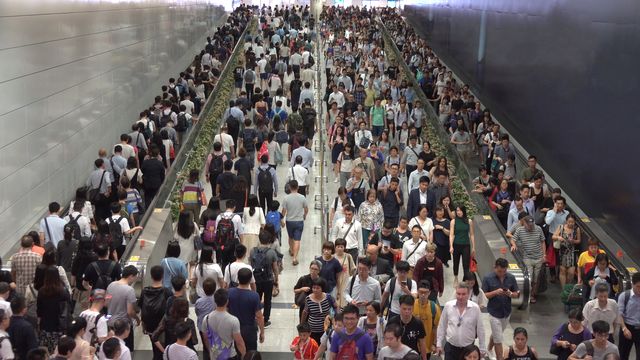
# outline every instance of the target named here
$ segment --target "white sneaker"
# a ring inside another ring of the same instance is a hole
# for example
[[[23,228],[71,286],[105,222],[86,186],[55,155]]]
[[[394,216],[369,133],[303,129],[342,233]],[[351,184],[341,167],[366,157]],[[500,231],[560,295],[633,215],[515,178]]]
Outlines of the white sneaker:
[[[333,182],[336,183],[338,183],[339,179],[337,178],[335,178]]]

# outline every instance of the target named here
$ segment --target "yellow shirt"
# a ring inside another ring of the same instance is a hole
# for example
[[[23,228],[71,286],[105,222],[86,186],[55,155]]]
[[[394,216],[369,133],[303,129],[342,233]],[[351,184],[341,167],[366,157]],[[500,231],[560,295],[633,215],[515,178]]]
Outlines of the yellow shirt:
[[[436,312],[435,317],[435,321],[432,320],[433,316],[432,313],[431,300],[423,305],[418,298],[417,300],[416,298],[413,310],[413,315],[422,321],[425,329],[426,336],[427,352],[430,353],[431,351],[431,347],[435,346],[437,337],[436,333],[440,318],[441,314],[441,309],[439,305],[434,303]]]
[[[593,256],[589,251],[585,251],[580,254],[580,255],[578,259],[577,264],[578,267],[583,269],[582,275],[584,275],[594,266],[595,260],[595,256]],[[601,249],[599,249],[599,253],[605,253],[605,251]]]
[[[366,96],[364,102],[364,106],[366,107],[370,107],[374,106],[375,100],[375,90],[373,89],[366,88],[365,90]]]

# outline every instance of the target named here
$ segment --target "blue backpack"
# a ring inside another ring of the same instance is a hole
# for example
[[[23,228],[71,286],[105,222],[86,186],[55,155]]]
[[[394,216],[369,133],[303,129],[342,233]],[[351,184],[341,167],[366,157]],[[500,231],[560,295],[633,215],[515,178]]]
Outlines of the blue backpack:
[[[281,216],[280,212],[276,211],[268,211],[266,217],[266,223],[269,224],[273,225],[274,228],[276,232],[277,233],[281,231]]]

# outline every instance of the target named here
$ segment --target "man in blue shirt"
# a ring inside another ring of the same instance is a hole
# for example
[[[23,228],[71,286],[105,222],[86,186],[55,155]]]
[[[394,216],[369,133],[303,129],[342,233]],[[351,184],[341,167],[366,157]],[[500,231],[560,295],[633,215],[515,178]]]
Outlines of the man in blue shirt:
[[[511,299],[519,297],[519,289],[514,275],[507,272],[508,262],[505,258],[499,258],[495,261],[494,272],[487,274],[484,278],[482,284],[482,288],[488,300],[487,309],[490,315],[490,322],[492,333],[490,338],[489,349],[495,345],[496,360],[503,360],[503,352],[502,343],[504,330],[508,324],[511,312]]]
[[[637,272],[632,275],[632,289],[626,291],[619,296],[618,303],[619,312],[624,321],[620,330],[619,343],[620,359],[629,359],[631,349],[635,343],[636,359],[640,358],[640,331],[640,273]]]
[[[343,321],[345,329],[342,332],[334,331],[331,341],[329,360],[335,360],[340,352],[342,345],[354,340],[357,351],[357,360],[373,360],[373,343],[369,335],[357,326],[359,315],[359,310],[355,305],[349,304],[343,310]]]
[[[258,293],[252,290],[250,285],[253,275],[251,270],[247,268],[243,268],[238,271],[237,275],[239,286],[229,290],[229,313],[239,319],[241,334],[246,346],[246,351],[257,350],[257,342],[258,340],[256,336],[259,328],[259,337],[260,343],[264,343],[264,318],[262,312],[262,305]]]

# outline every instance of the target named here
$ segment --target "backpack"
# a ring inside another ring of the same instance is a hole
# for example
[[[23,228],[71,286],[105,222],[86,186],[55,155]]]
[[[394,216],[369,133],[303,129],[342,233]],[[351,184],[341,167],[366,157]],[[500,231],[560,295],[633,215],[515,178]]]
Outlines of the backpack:
[[[221,218],[216,225],[214,248],[216,251],[220,251],[224,254],[225,253],[233,255],[233,251],[235,250],[234,242],[235,238],[235,228],[232,220],[233,214],[231,217],[227,217],[221,214]]]
[[[251,264],[253,268],[253,274],[256,282],[262,282],[270,280],[271,276],[270,265],[267,260],[267,253],[270,248],[263,248],[257,247],[253,252],[251,258]]]
[[[271,61],[267,61],[267,62],[265,66],[265,73],[270,73],[268,74],[272,73],[272,66],[270,62]]]
[[[361,329],[357,329],[360,331],[354,335],[350,338],[345,332],[338,332],[338,335],[342,342],[339,348],[337,356],[334,358],[337,360],[352,360],[358,358],[358,354],[357,341],[365,334]]]
[[[73,229],[73,238],[77,240],[81,240],[81,231],[77,220],[83,215],[79,214],[74,219],[70,214],[69,216],[69,220],[68,225],[72,227]]]
[[[215,220],[207,220],[202,235],[202,240],[203,244],[207,246],[213,247],[215,248],[216,243],[215,245],[216,225]]]
[[[162,110],[162,114],[160,117],[160,125],[163,129],[171,119],[171,112],[168,113],[170,114],[165,114],[164,110],[163,112]]]
[[[244,148],[248,151],[254,151],[252,150],[256,148],[253,145],[257,136],[255,129],[251,128],[247,128],[243,130],[243,144]]]
[[[270,168],[265,170],[266,169],[258,168],[258,188],[261,193],[272,193],[273,191],[273,180],[272,175],[270,171]]]
[[[231,344],[225,344],[223,339],[221,338],[219,334],[212,330],[209,324],[208,319],[209,315],[206,315],[204,319],[206,326],[206,333],[207,341],[210,343],[209,350],[210,359],[225,360],[231,359],[231,354],[233,345],[233,341]]]
[[[110,221],[108,225],[109,227],[109,232],[111,236],[111,240],[112,250],[116,249],[122,245],[124,241],[124,235],[121,228],[120,223],[125,217],[120,216],[117,221],[112,218],[114,217],[109,217]]]
[[[212,157],[211,163],[209,169],[210,177],[213,178],[223,173],[223,166],[224,162],[223,161],[224,154],[218,155],[213,154]]]
[[[310,54],[308,60],[308,64],[312,66],[315,65],[315,61],[314,57]]]
[[[111,261],[108,268],[107,272],[102,272],[100,268],[97,264],[97,262],[92,262],[90,266],[92,266],[98,276],[97,280],[92,286],[93,289],[101,289],[106,290],[108,286],[113,280],[111,276],[117,262]]]
[[[229,115],[226,119],[226,123],[228,127],[229,128],[234,129],[238,129],[240,125],[240,123],[238,119],[234,116],[230,114]]]
[[[183,132],[187,130],[188,126],[186,115],[186,113],[182,113],[178,115],[177,119],[177,123],[175,127],[175,130],[178,132]]]
[[[97,334],[97,328],[99,320],[105,315],[101,313],[99,313],[96,317],[94,323],[94,327],[89,331],[91,334],[90,346],[92,346],[96,348],[100,345],[99,342]]]
[[[301,115],[297,113],[292,113],[288,118],[288,132],[292,134],[297,130],[301,130],[302,128],[302,119]]]
[[[266,216],[266,222],[267,224],[271,224],[276,232],[277,233],[281,231],[281,216],[279,212],[277,211],[269,211]]]
[[[253,83],[255,80],[255,76],[252,70],[248,69],[250,70],[246,70],[244,74],[244,81],[247,83]]]
[[[361,138],[359,143],[358,146],[363,149],[368,149],[371,144],[371,140],[363,134],[362,138]]]
[[[391,308],[391,304],[395,290],[396,283],[397,277],[393,276],[389,281],[389,297],[386,304],[382,304],[389,309]],[[410,291],[411,291],[412,285],[412,281],[411,279],[407,279],[407,286],[409,290]],[[432,301],[432,311],[433,317],[435,320],[435,313],[433,303]]]
[[[159,324],[165,312],[165,309],[167,305],[167,296],[164,288],[160,289],[156,289],[151,287],[148,287],[142,290],[140,307],[142,321],[147,329],[153,331]],[[147,291],[152,290],[154,291]]]

